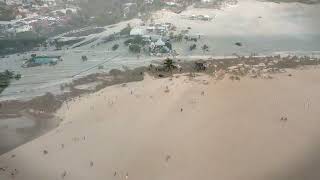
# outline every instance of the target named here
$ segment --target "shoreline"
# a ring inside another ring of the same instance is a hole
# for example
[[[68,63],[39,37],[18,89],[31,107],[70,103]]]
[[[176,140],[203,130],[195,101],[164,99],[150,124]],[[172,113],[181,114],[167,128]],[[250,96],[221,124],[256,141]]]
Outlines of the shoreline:
[[[28,137],[23,143],[17,144],[10,149],[10,150],[16,147],[42,135],[57,127],[63,120],[56,117],[56,112],[61,108],[64,103],[72,102],[76,98],[78,98],[84,95],[91,94],[110,86],[140,81],[144,80],[144,74],[146,73],[155,78],[163,78],[170,77],[172,73],[163,69],[161,64],[145,67],[139,67],[133,70],[127,69],[123,71],[114,69],[105,74],[92,74],[79,79],[75,80],[70,84],[65,85],[63,88],[68,88],[70,92],[55,96],[49,93],[43,96],[37,97],[29,101],[9,101],[1,102],[0,114],[0,122],[6,119],[19,118],[26,118],[39,123],[47,124],[45,129],[39,129],[40,133],[31,137],[27,130],[26,136]],[[178,64],[180,69],[173,69],[172,74],[188,74],[188,76],[192,77],[196,75],[196,73],[202,73],[219,78],[226,74],[231,74],[230,79],[237,80],[248,75],[252,78],[271,78],[272,74],[284,72],[283,70],[287,68],[295,68],[308,65],[316,65],[320,64],[320,59],[316,59],[310,60],[310,57],[297,57],[293,56],[287,57],[274,56],[272,57],[244,57],[224,59],[213,59],[193,61],[189,61],[175,60],[177,66]],[[197,62],[204,66],[207,69],[195,69],[195,62]],[[86,85],[91,83],[96,83],[94,87],[86,89]],[[252,69],[257,69],[253,76],[253,74],[249,74]],[[237,67],[240,63],[241,67]],[[85,88],[78,88],[82,86]],[[262,62],[264,66],[261,65]],[[4,151],[0,153],[5,153]]]

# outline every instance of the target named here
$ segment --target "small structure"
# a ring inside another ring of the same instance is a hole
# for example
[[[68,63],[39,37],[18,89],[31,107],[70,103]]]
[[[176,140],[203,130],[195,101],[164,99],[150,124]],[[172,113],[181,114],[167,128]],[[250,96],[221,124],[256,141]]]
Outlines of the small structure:
[[[155,41],[155,46],[161,47],[159,46],[165,46],[165,41],[164,43],[160,37],[156,43]]]
[[[139,28],[133,28],[130,32],[130,36],[144,36],[146,33],[145,29]]]
[[[16,33],[20,33],[25,32],[32,31],[32,26],[28,25],[24,25],[19,27],[18,27],[15,29]]]
[[[191,20],[196,20],[207,21],[211,21],[213,18],[208,15],[192,15],[188,18]]]
[[[22,67],[32,67],[44,65],[55,65],[59,62],[57,61],[61,61],[61,56],[34,56],[32,57],[23,64]]]
[[[155,27],[153,26],[149,26],[146,28],[148,33],[151,33],[155,31]]]

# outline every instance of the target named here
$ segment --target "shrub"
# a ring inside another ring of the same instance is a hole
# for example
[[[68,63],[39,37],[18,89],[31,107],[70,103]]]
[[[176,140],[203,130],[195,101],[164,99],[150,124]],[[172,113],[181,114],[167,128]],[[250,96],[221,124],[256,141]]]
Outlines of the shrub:
[[[206,44],[202,46],[202,50],[205,51],[209,51],[209,48]]]
[[[169,48],[169,50],[172,50],[172,44],[169,42],[167,42],[166,41],[165,46]]]
[[[242,43],[240,42],[236,42],[235,45],[240,46],[242,46]]]
[[[112,48],[113,51],[117,50],[119,48],[119,44],[115,44]]]
[[[141,51],[141,47],[137,44],[133,44],[129,46],[129,50],[134,53],[140,53]]]
[[[145,45],[145,41],[144,43],[142,36],[135,36],[133,40],[133,42],[134,44]]]
[[[10,85],[10,79],[11,81],[14,77],[17,80],[21,78],[21,74],[17,74],[15,75],[13,71],[5,70],[4,72],[0,72],[0,93],[2,93],[2,91]]]
[[[193,50],[196,49],[196,44],[192,44],[194,45],[191,45],[189,49],[190,49],[191,52]]]
[[[84,55],[81,57],[82,61],[87,61],[88,60],[87,56]]]
[[[17,80],[21,79],[21,74],[17,74],[13,77]]]
[[[123,72],[121,70],[117,69],[113,69],[109,71],[109,74],[113,76],[117,76],[122,74]]]
[[[124,43],[127,47],[128,45],[133,43],[133,39],[129,39],[125,41],[124,42]]]
[[[172,70],[177,68],[175,65],[175,63],[172,59],[168,58],[164,61],[164,68],[169,71],[172,72]]]

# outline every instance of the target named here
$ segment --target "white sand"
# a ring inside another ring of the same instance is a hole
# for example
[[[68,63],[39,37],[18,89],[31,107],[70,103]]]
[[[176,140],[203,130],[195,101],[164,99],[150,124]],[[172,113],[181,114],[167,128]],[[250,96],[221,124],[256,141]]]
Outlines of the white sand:
[[[293,76],[289,78],[288,73],[277,75],[273,80],[251,79],[245,78],[233,82],[227,78],[217,82],[211,77],[203,75],[192,80],[184,76],[171,79],[162,79],[154,80],[147,76],[143,82],[131,83],[124,87],[120,85],[106,88],[99,92],[89,95],[68,103],[57,114],[65,119],[61,126],[51,132],[0,157],[0,167],[8,167],[5,172],[0,170],[0,180],[12,180],[10,173],[13,171],[15,180],[56,180],[60,179],[79,180],[97,180],[120,179],[140,180],[169,179],[173,180],[182,179],[250,180],[271,179],[287,179],[292,176],[298,179],[307,179],[298,177],[308,165],[312,161],[317,157],[317,148],[319,144],[320,90],[320,68],[310,68],[306,70],[290,70]],[[289,118],[286,122],[279,121],[282,116]],[[318,173],[316,166],[314,171],[307,174]],[[166,85],[170,91],[166,93]],[[44,154],[45,149],[48,153]]]

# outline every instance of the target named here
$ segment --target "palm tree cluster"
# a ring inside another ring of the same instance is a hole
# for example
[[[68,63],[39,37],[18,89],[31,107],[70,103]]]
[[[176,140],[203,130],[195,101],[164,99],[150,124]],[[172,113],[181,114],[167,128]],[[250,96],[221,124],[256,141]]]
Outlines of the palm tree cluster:
[[[164,68],[168,71],[172,72],[172,70],[177,68],[174,61],[172,59],[168,58],[166,60],[165,58],[164,64]]]

